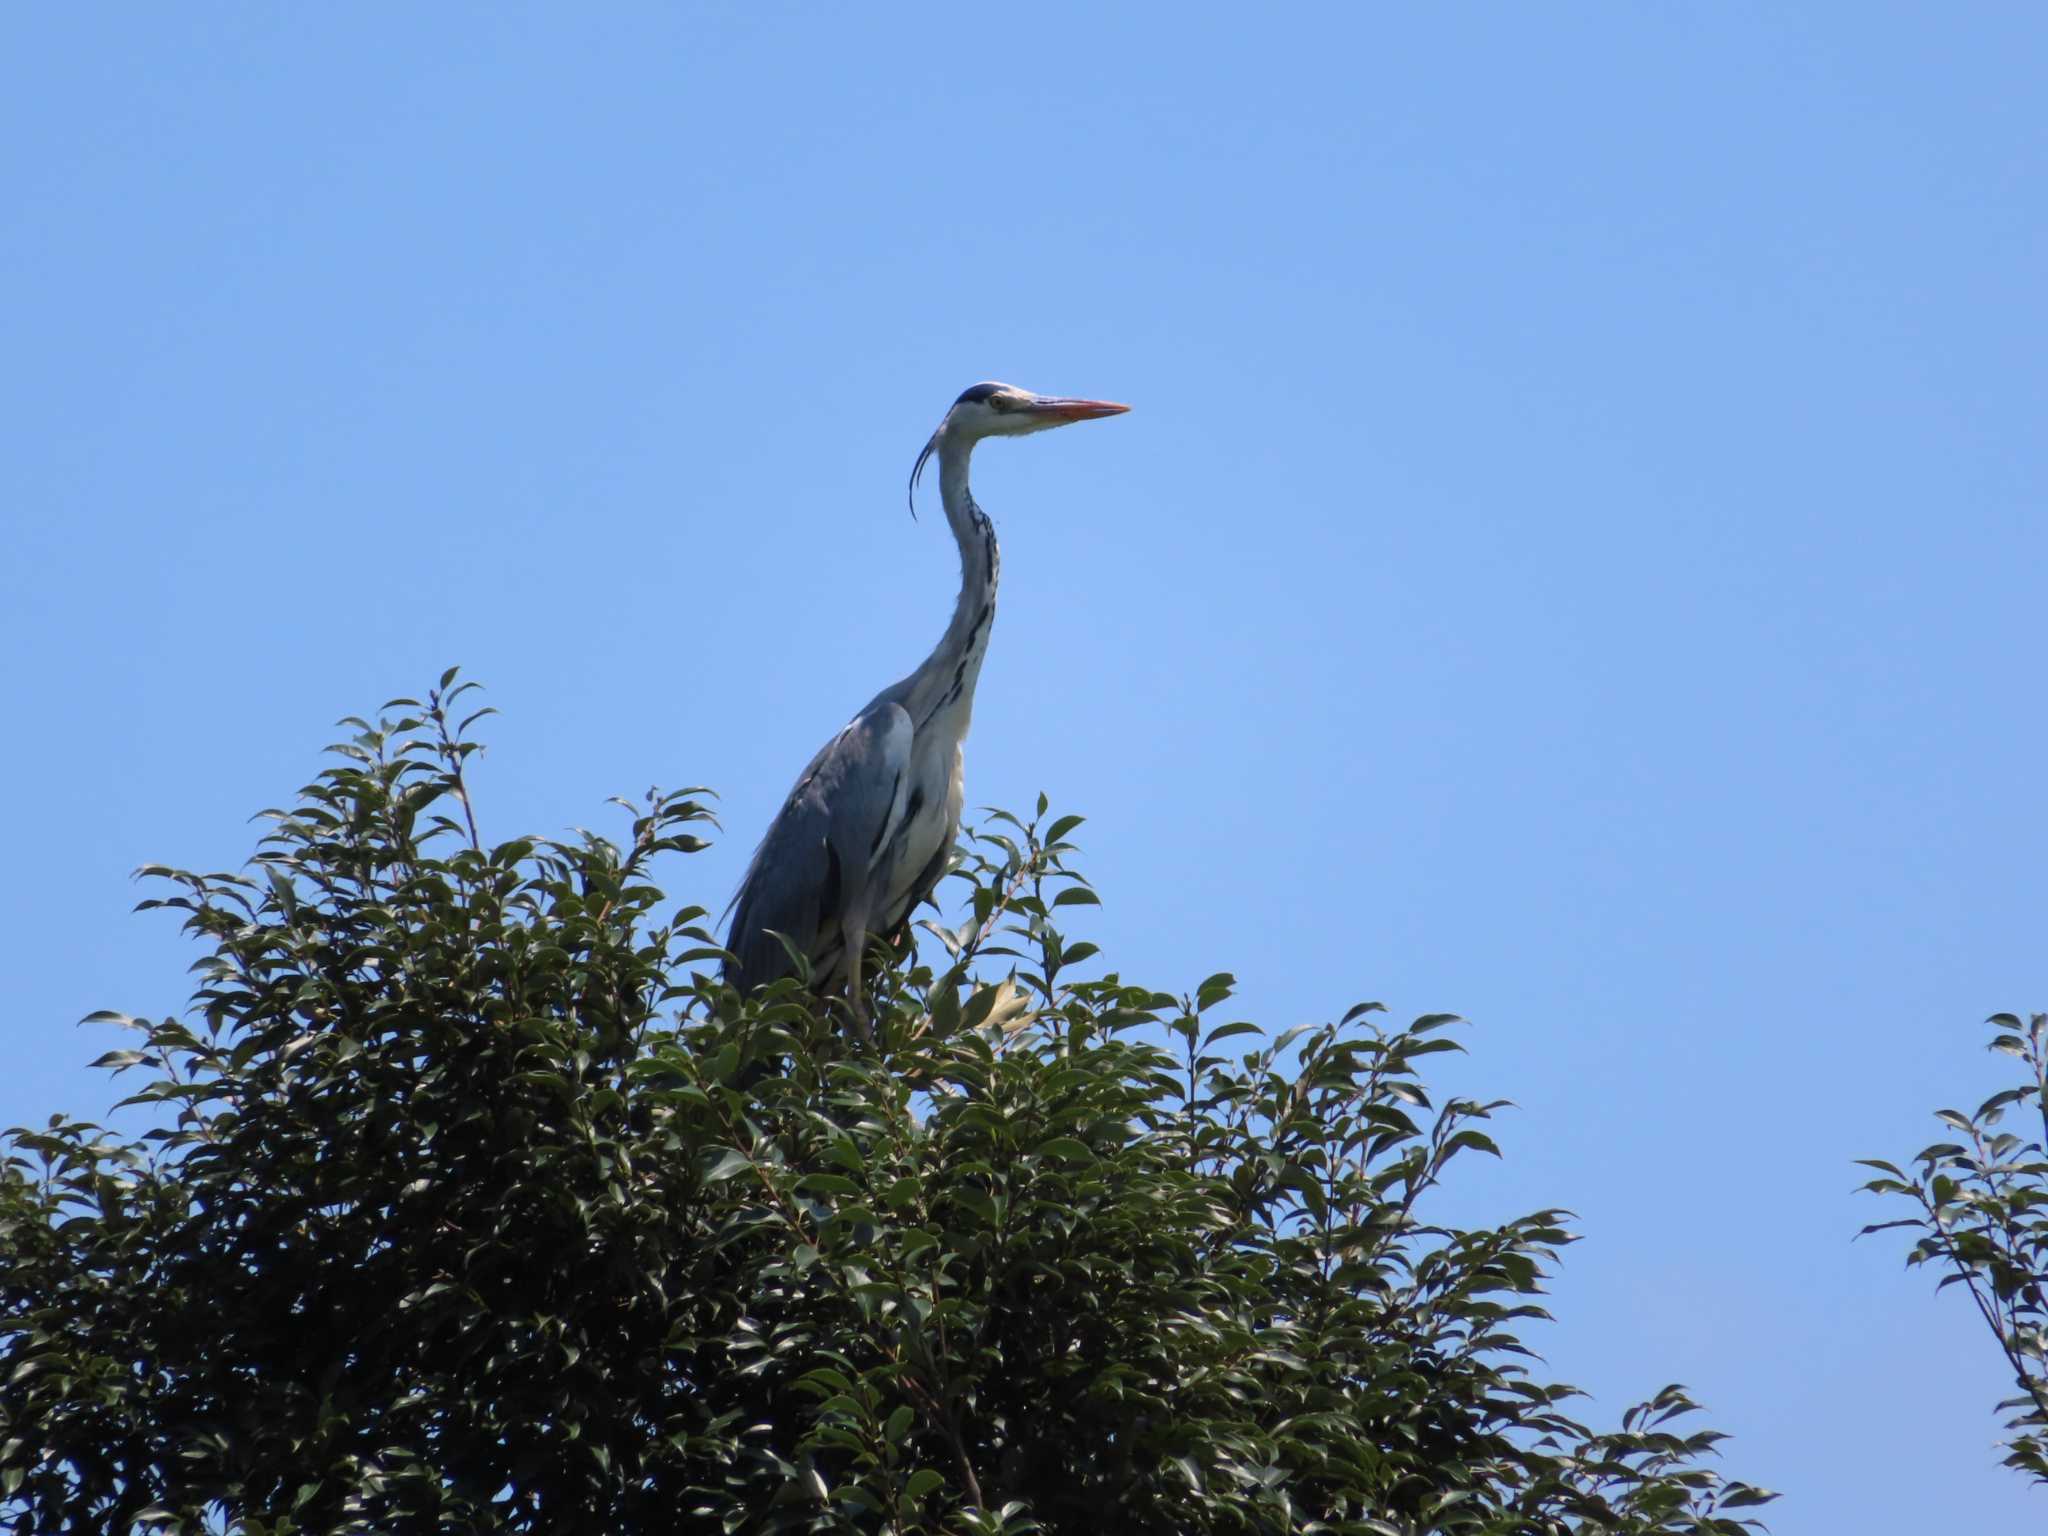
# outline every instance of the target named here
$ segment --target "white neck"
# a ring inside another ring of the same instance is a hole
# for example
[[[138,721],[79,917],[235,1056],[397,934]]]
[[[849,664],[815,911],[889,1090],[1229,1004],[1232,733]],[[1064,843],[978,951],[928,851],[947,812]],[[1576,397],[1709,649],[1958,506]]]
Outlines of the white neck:
[[[999,551],[992,524],[971,497],[967,473],[975,441],[943,433],[937,449],[942,503],[960,553],[962,580],[953,615],[939,644],[905,683],[904,703],[918,732],[943,715],[958,720],[956,738],[966,735],[975,689],[992,626],[1000,567]]]

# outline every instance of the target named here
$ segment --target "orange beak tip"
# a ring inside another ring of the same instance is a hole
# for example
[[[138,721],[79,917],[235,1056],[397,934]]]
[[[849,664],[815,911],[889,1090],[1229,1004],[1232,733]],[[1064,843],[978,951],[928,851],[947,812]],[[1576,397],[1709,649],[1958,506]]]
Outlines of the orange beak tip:
[[[1068,422],[1102,418],[1128,412],[1130,407],[1124,404],[1106,401],[1082,399],[1054,399],[1041,402],[1034,408],[1037,412]]]

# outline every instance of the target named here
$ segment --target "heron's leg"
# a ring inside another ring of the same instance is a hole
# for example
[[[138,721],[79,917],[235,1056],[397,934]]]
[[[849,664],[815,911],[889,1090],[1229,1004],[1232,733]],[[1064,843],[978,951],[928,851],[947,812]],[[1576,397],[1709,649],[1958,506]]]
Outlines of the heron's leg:
[[[847,915],[842,924],[842,940],[846,961],[845,971],[847,1000],[853,1020],[865,1041],[872,1045],[874,1038],[863,997],[862,972],[868,936],[865,910],[855,910]]]

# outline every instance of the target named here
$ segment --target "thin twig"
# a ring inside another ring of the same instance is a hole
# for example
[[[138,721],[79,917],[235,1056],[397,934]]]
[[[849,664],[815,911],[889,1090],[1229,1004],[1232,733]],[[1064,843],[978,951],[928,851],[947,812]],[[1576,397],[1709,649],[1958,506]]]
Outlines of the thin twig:
[[[464,811],[473,851],[482,853],[480,836],[464,777],[461,755],[454,750],[456,744],[448,729],[445,702],[439,688],[429,695],[429,715],[435,724],[443,761],[448,765],[450,780]]]

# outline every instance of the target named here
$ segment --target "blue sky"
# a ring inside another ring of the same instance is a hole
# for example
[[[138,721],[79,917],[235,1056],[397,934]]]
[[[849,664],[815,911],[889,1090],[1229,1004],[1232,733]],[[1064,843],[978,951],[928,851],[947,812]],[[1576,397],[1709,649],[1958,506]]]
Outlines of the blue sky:
[[[0,911],[11,1015],[0,1124],[104,1107],[85,1011],[174,1012],[192,953],[161,917],[129,915],[138,863],[234,867],[256,836],[245,818],[306,781],[333,722],[462,664],[501,709],[478,788],[489,833],[603,824],[605,795],[691,782],[719,788],[731,839],[670,871],[670,893],[721,906],[764,820],[814,746],[937,637],[955,576],[942,521],[903,514],[909,463],[952,395],[981,377],[1133,402],[1130,416],[983,452],[975,483],[1004,540],[1004,599],[968,748],[970,800],[1074,808],[1104,905],[1088,930],[1128,975],[1173,987],[1233,969],[1244,1014],[1280,1028],[1376,996],[1398,1013],[1463,1012],[1472,1051],[1439,1086],[1514,1098],[1502,1165],[1468,1170],[1446,1213],[1473,1220],[1559,1203],[1582,1217],[1540,1347],[1608,1413],[1674,1379],[1708,1402],[1732,1471],[1786,1490],[1771,1523],[1784,1536],[2014,1528],[2044,1506],[1996,1462],[1995,1356],[1961,1300],[1903,1272],[1850,1163],[1934,1140],[1929,1111],[2000,1086],[1978,1019],[2044,1006],[2041,629],[2048,23],[2026,5],[1388,7],[1026,7],[680,7],[16,8],[0,26],[0,518],[9,865]]]

